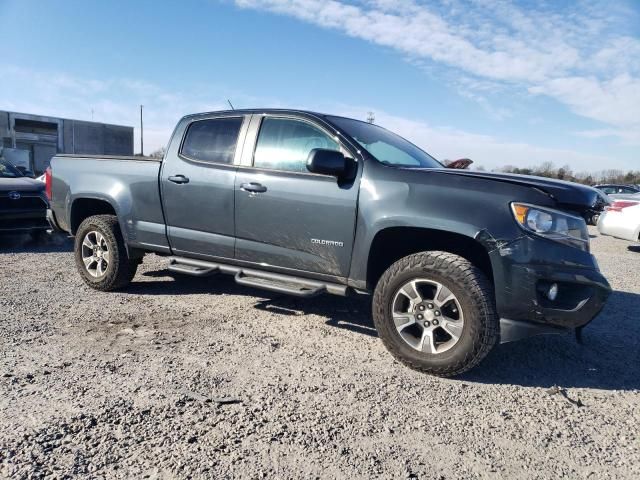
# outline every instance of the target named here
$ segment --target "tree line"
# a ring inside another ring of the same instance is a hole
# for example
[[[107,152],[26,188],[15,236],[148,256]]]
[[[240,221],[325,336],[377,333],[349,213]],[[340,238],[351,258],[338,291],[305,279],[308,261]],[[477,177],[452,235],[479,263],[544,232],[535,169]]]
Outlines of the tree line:
[[[509,165],[493,170],[499,172],[532,175],[557,179],[589,185],[612,183],[617,184],[640,184],[640,170],[632,170],[626,171],[618,169],[608,169],[595,172],[574,172],[568,164],[561,167],[557,167],[551,162],[545,162],[537,166],[523,168]],[[478,167],[478,170],[484,170],[484,167]]]

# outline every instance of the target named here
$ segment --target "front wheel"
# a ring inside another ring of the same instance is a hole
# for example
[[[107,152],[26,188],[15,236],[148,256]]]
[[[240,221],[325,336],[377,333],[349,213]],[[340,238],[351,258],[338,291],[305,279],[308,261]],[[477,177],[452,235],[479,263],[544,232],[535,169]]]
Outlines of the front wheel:
[[[129,284],[136,272],[139,260],[129,258],[116,216],[112,215],[97,215],[85,219],[78,228],[75,239],[75,259],[77,268],[84,282],[93,289],[104,291],[109,291],[122,288]]]
[[[414,254],[403,258],[391,265],[379,280],[374,293],[373,306],[374,322],[379,335],[385,346],[399,361],[413,369],[440,376],[453,376],[463,373],[478,364],[498,341],[499,333],[493,290],[487,278],[479,269],[462,257],[446,252],[433,251]]]

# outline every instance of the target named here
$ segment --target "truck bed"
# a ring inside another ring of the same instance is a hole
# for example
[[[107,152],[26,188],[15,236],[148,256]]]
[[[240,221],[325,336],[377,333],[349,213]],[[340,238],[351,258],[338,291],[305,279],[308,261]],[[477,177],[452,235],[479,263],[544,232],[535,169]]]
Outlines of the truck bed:
[[[64,158],[77,159],[107,160],[137,161],[145,161],[161,163],[162,160],[157,158],[137,156],[129,156],[107,155],[93,155],[71,154],[57,154],[56,157]]]
[[[161,160],[146,157],[124,156],[67,155],[57,155],[52,159],[51,166],[54,173],[53,178],[51,207],[58,225],[64,230],[74,234],[79,224],[80,214],[88,209],[92,211],[97,209],[98,213],[116,213],[125,239],[129,246],[164,252],[169,250],[158,182]]]

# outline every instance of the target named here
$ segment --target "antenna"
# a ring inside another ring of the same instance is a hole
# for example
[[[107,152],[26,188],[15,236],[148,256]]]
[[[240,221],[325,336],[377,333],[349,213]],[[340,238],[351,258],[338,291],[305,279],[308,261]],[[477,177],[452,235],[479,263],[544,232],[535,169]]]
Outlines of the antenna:
[[[234,110],[236,109],[234,107],[228,98],[227,101],[233,111]]]
[[[367,122],[371,124],[373,124],[375,121],[375,116],[374,112],[371,112],[371,111],[367,113]]]

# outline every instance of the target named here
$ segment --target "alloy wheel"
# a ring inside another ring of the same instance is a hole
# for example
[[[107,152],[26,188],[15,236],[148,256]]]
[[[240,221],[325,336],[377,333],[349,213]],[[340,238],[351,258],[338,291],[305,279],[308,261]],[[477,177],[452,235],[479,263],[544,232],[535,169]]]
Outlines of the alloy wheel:
[[[106,272],[109,266],[110,260],[110,251],[105,237],[99,231],[90,231],[85,236],[82,243],[82,260],[88,273],[95,278],[101,278]]]
[[[459,300],[448,288],[441,283],[430,279],[418,278],[406,282],[399,288],[394,296],[392,304],[392,317],[399,336],[410,346],[414,349],[429,354],[440,354],[450,349],[457,344],[462,334],[464,325],[464,315]]]

